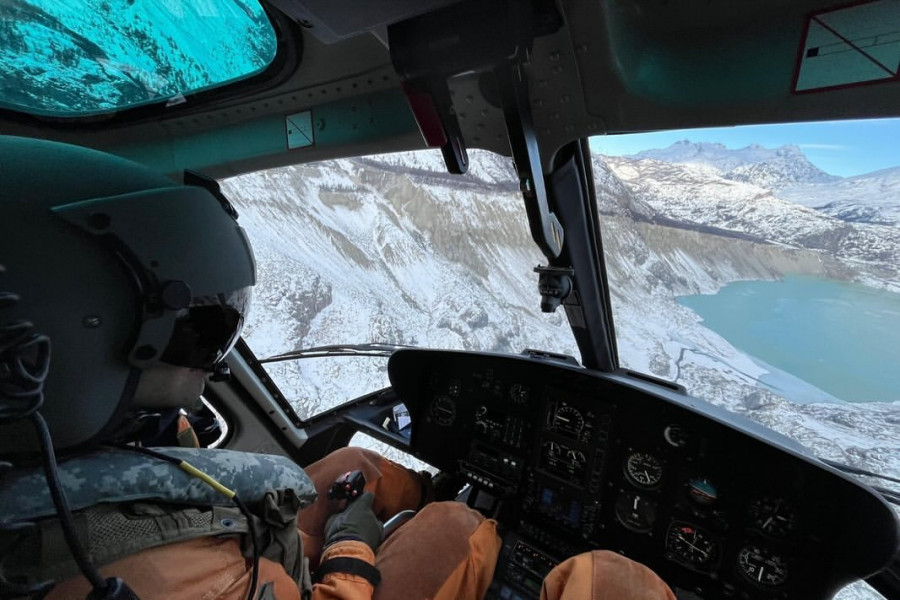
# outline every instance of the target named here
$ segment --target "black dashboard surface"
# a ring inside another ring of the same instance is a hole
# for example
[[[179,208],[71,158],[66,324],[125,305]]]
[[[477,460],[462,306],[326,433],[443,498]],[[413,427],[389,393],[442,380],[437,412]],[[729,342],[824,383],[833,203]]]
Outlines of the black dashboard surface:
[[[898,548],[898,526],[892,510],[874,492],[779,441],[778,435],[683,394],[622,376],[609,376],[551,361],[522,357],[438,351],[406,350],[396,352],[388,363],[392,385],[409,410],[413,425],[411,447],[413,454],[442,470],[462,474],[472,486],[468,501],[498,519],[505,542],[489,597],[515,599],[538,598],[542,576],[563,559],[590,549],[614,550],[652,567],[682,598],[828,598],[849,581],[872,574],[888,563]]]

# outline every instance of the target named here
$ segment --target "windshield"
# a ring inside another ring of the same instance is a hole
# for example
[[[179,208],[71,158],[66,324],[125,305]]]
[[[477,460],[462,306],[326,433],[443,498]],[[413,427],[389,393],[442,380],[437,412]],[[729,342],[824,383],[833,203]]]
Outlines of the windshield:
[[[150,1],[146,0],[91,0],[87,2],[52,0],[19,0],[0,3],[0,55],[4,67],[0,73],[0,107],[39,115],[73,117],[104,113],[160,101],[181,102],[185,95],[250,77],[264,70],[274,58],[277,45],[274,30],[257,0]]]
[[[592,159],[620,361],[624,367],[679,383],[693,395],[760,422],[807,446],[814,455],[900,478],[900,259],[900,170],[889,147],[900,137],[900,120],[676,132],[592,139]],[[465,177],[447,175],[438,151],[375,156],[276,169],[226,180],[222,186],[237,207],[258,259],[259,281],[244,337],[259,358],[324,345],[378,343],[517,353],[528,347],[579,356],[564,313],[541,314],[533,267],[543,261],[528,232],[524,208],[510,160],[487,152],[473,151],[471,172]],[[389,384],[384,357],[328,357],[265,364],[265,368],[303,419]],[[880,597],[861,583],[841,593],[841,600]]]
[[[534,269],[544,258],[530,237],[526,216],[511,160],[489,152],[472,151],[470,172],[464,176],[448,175],[439,150],[339,160],[289,167],[223,180],[222,187],[237,208],[256,254],[259,281],[254,291],[253,307],[243,335],[258,358],[324,345],[376,343],[511,353],[530,348],[578,356],[576,343],[563,313],[542,314]],[[264,364],[267,371],[302,419],[367,393],[389,386],[385,358],[332,356]]]

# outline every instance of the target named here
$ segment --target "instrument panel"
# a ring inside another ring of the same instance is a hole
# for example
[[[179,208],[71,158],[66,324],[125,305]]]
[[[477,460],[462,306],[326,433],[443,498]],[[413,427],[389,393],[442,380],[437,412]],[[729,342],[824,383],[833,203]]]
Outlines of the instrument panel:
[[[603,375],[555,362],[530,358],[456,352],[405,350],[395,353],[388,365],[392,383],[413,418],[412,453],[442,470],[462,474],[471,485],[468,502],[498,520],[505,541],[489,597],[520,600],[538,597],[543,576],[564,558],[597,548],[619,552],[654,569],[681,598],[720,598],[763,599],[828,598],[848,581],[874,573],[889,561],[898,545],[897,522],[892,512],[874,492],[802,454],[759,426],[741,423],[738,417],[672,390],[620,376]]]

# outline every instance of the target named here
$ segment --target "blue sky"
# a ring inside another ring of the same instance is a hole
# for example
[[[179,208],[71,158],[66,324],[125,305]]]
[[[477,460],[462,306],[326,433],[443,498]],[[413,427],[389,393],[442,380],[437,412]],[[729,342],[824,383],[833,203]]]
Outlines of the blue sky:
[[[799,146],[811,162],[828,173],[841,176],[852,176],[900,165],[900,119],[887,119],[749,126],[672,131],[591,138],[591,148],[604,154],[627,155],[646,149],[666,147],[677,141],[685,139],[695,142],[718,142],[733,150],[755,143],[770,148],[791,144]]]

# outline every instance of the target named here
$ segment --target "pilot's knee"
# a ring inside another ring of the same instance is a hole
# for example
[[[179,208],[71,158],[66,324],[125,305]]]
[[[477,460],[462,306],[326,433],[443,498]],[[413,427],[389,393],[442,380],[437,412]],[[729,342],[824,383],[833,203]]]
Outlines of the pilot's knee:
[[[544,582],[544,593],[546,600],[582,600],[588,598],[595,600],[633,600],[637,598],[649,600],[675,600],[674,594],[665,582],[654,572],[644,565],[617,553],[606,550],[598,550],[572,557],[561,563],[548,574]]]
[[[376,565],[382,572],[382,583],[376,593],[376,598],[469,598],[482,597],[491,581],[502,541],[496,533],[496,522],[458,502],[438,502],[426,505],[418,514],[393,534],[379,547],[376,557]],[[416,573],[412,580],[409,573]]]
[[[624,594],[631,590],[641,590],[643,598],[658,600],[674,600],[675,596],[669,587],[653,570],[642,564],[617,553],[606,550],[592,552],[593,573],[594,581],[608,586],[612,589],[621,589]]]
[[[425,506],[415,518],[431,523],[439,529],[443,529],[448,538],[468,538],[486,519],[482,514],[460,502],[448,501],[431,503]]]

